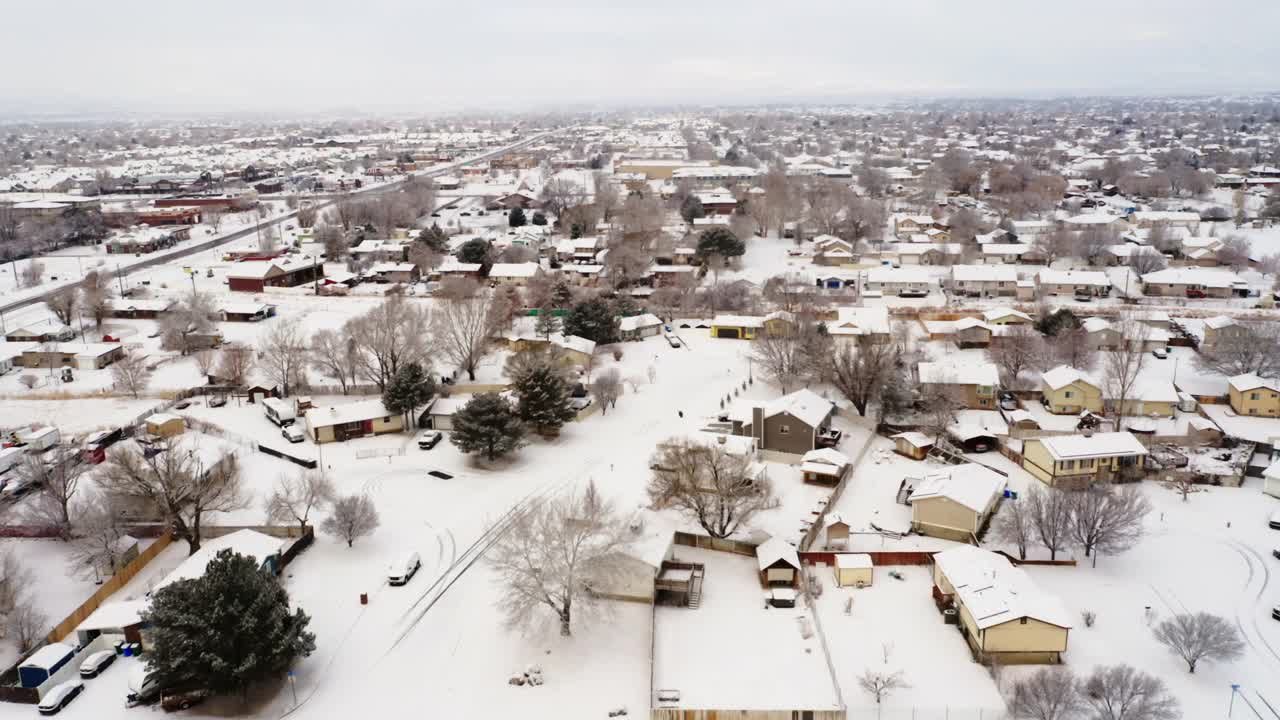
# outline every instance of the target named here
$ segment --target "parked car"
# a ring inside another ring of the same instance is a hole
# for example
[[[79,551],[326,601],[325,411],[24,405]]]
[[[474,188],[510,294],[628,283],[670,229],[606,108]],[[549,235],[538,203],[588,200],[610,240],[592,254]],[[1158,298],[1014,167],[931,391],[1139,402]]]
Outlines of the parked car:
[[[180,410],[188,409],[191,405],[190,401],[183,400],[174,405],[175,409]]]
[[[576,411],[582,411],[591,405],[592,401],[591,397],[584,397],[582,398],[571,398],[569,402],[570,406]]]
[[[80,676],[83,678],[94,678],[114,662],[116,656],[114,650],[103,650],[92,654],[82,663],[79,669]]]
[[[402,586],[408,583],[421,567],[420,555],[416,552],[410,552],[391,564],[388,576],[388,584],[394,586]]]
[[[224,407],[227,403],[227,398],[223,395],[218,395],[210,398],[207,403],[209,407],[213,408],[218,407]]]
[[[1271,514],[1269,521],[1269,527],[1272,529],[1276,529],[1280,530],[1280,509]]]
[[[210,695],[209,691],[197,689],[191,690],[161,693],[161,707],[167,712],[178,710],[185,710],[206,700]]]
[[[1280,559],[1280,548],[1275,548],[1277,549],[1273,549],[1273,556],[1277,558],[1278,559]]]
[[[1280,620],[1280,605],[1276,605],[1278,606],[1274,607],[1271,614],[1273,619]]]
[[[1018,409],[1017,399],[1011,392],[1005,391],[1001,391],[999,394],[999,405],[1002,410],[1010,411]]]
[[[1156,348],[1152,350],[1152,355],[1159,359],[1167,359],[1168,355],[1168,348]]]
[[[1087,290],[1076,290],[1073,295],[1073,299],[1078,302],[1091,302],[1093,298],[1092,293]]]
[[[436,446],[442,439],[442,433],[435,430],[424,430],[419,435],[417,440],[418,446],[421,450],[429,450]]]
[[[38,712],[43,715],[52,715],[57,713],[83,691],[84,687],[83,682],[72,679],[56,685],[48,691],[38,705]]]
[[[1199,299],[1207,297],[1204,291],[1199,289],[1193,288],[1188,288],[1186,291],[1186,297],[1189,298]]]
[[[667,335],[666,339],[671,348],[677,348],[681,347],[681,343],[680,338],[674,335]]]
[[[282,437],[292,443],[302,443],[305,439],[305,434],[301,427],[295,424],[291,424],[281,428],[281,433]]]

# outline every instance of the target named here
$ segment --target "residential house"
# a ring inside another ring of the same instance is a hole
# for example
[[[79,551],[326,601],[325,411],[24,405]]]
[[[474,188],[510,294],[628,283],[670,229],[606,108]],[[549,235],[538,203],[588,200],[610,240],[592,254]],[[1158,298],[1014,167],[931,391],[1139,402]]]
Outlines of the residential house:
[[[379,281],[389,283],[403,283],[408,284],[417,282],[420,277],[420,269],[416,264],[408,262],[380,262],[372,265],[369,270]]]
[[[1028,314],[1012,308],[993,308],[983,312],[983,319],[988,325],[997,326],[1003,326],[1019,324],[1033,324],[1033,320]]]
[[[663,323],[658,317],[650,313],[643,314],[620,318],[619,327],[620,335],[623,340],[637,340],[659,334],[662,328]]]
[[[1106,480],[1132,473],[1141,474],[1148,451],[1131,432],[1124,431],[1119,432],[1089,433],[1023,439],[1022,467],[1046,484],[1071,489],[1080,489],[1097,480]]]
[[[925,535],[963,542],[973,542],[986,525],[1000,502],[1006,485],[1006,477],[982,465],[970,464],[948,466],[917,481],[911,486],[907,500],[912,509],[912,529]]]
[[[1173,267],[1141,275],[1144,294],[1149,296],[1203,298],[1231,298],[1239,288],[1247,292],[1248,287],[1246,283],[1233,273],[1227,270],[1199,267]]]
[[[432,271],[432,276],[442,279],[452,277],[458,277],[479,280],[481,275],[482,263],[462,263],[450,255]]]
[[[1119,232],[1125,229],[1127,225],[1122,217],[1103,213],[1088,213],[1067,218],[1063,223],[1067,228],[1078,231],[1102,229]]]
[[[126,298],[107,298],[108,316],[112,318],[127,319],[156,319],[162,314],[166,312],[174,305],[174,301],[170,299],[135,299],[126,297]]]
[[[1011,267],[984,265],[956,265],[951,268],[950,279],[951,290],[956,294],[971,297],[994,297],[1015,295],[1017,279],[1017,271]]]
[[[490,268],[488,276],[491,284],[507,286],[523,287],[534,278],[541,275],[543,271],[540,265],[535,262],[526,262],[522,263],[495,263]]]
[[[1101,297],[1110,295],[1112,284],[1106,273],[1098,271],[1065,271],[1049,269],[1042,269],[1037,274],[1037,288],[1042,295],[1071,297],[1078,293]]]
[[[962,349],[987,347],[991,344],[993,336],[993,328],[981,320],[971,317],[966,317],[954,322],[952,337],[956,345]]]
[[[1201,219],[1199,213],[1193,212],[1167,211],[1136,211],[1129,216],[1129,223],[1138,228],[1149,229],[1158,226],[1164,226],[1168,228],[1182,228],[1194,235],[1198,233],[1199,226]]]
[[[295,259],[280,259],[257,261],[244,261],[235,264],[227,274],[229,289],[233,291],[260,293],[267,287],[293,287],[324,278],[324,265],[314,258],[302,257]]]
[[[995,393],[999,383],[999,372],[995,365],[989,362],[953,360],[936,362],[919,362],[918,367],[918,377],[922,387],[941,389],[958,404],[966,409],[995,409]]]
[[[905,240],[909,239],[911,235],[922,233],[935,227],[935,221],[930,215],[906,215],[904,216],[896,216],[894,219],[894,234],[899,238]]]
[[[1077,415],[1083,411],[1098,413],[1103,412],[1103,393],[1101,387],[1084,373],[1068,365],[1060,365],[1043,373],[1041,380],[1042,402],[1051,413]]]
[[[1038,587],[1022,569],[1016,567],[1003,555],[969,545],[962,545],[934,554],[933,559],[934,595],[941,605],[953,607],[959,616],[959,627],[977,661],[982,663],[1017,664],[1059,663],[1068,646],[1071,617],[1057,599]]]
[[[874,342],[888,342],[891,337],[891,327],[887,308],[881,304],[869,307],[851,307],[843,306],[836,308],[836,317],[825,320],[827,332],[834,342],[838,344],[866,338]]]
[[[893,295],[905,297],[924,297],[928,295],[933,283],[932,277],[928,272],[918,268],[897,268],[880,266],[863,272],[863,288],[865,292],[877,292],[887,295]]]
[[[765,318],[758,316],[724,315],[718,315],[711,321],[710,335],[714,338],[741,339],[751,340],[755,338],[758,333],[763,331]]]
[[[838,266],[854,262],[856,258],[853,244],[844,240],[828,235],[821,235],[813,239],[813,263],[822,266]]]
[[[1088,317],[1082,323],[1082,329],[1086,335],[1086,345],[1090,348],[1096,350],[1113,350],[1121,348],[1126,340],[1116,328],[1107,319],[1100,317]]]
[[[388,263],[405,262],[408,258],[408,253],[411,243],[387,239],[385,240],[366,240],[348,250],[352,257],[368,263],[390,262]]]
[[[1228,381],[1228,398],[1230,406],[1238,415],[1268,417],[1280,417],[1280,381],[1260,377],[1252,373],[1231,377]]]
[[[224,320],[232,322],[256,322],[275,316],[276,306],[271,304],[251,302],[233,302],[223,303],[220,307]]]
[[[48,321],[21,326],[9,331],[5,335],[6,342],[36,342],[40,343],[55,342],[64,342],[72,340],[76,335],[75,330],[69,326],[54,322]]]
[[[1203,337],[1200,343],[1201,350],[1211,351],[1220,343],[1242,340],[1248,337],[1250,333],[1249,328],[1232,317],[1223,315],[1207,318],[1203,323]]]
[[[819,447],[821,440],[829,434],[828,426],[835,410],[834,404],[808,389],[801,389],[762,405],[750,406],[750,415],[732,418],[734,434],[754,438],[759,449],[798,455],[803,455]]]
[[[54,368],[71,367],[83,370],[101,369],[124,357],[124,346],[118,343],[47,343],[23,352],[21,359],[22,366],[28,368]]]
[[[366,437],[379,434],[404,432],[404,415],[391,413],[383,404],[381,399],[371,399],[327,407],[314,408],[306,413],[305,418],[308,433],[316,443],[340,442],[355,438]]]
[[[981,263],[986,264],[1043,264],[1048,257],[1034,245],[1023,243],[990,243],[981,246]]]

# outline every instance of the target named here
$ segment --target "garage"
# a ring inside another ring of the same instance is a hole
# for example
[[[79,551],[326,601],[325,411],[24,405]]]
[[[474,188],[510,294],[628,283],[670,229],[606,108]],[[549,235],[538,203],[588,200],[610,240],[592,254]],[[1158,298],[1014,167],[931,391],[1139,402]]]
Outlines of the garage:
[[[741,339],[741,333],[739,328],[717,328],[716,333],[716,337],[726,339]]]
[[[873,563],[870,555],[859,553],[843,553],[835,555],[835,573],[837,585],[841,587],[864,587],[872,585],[873,579]]]

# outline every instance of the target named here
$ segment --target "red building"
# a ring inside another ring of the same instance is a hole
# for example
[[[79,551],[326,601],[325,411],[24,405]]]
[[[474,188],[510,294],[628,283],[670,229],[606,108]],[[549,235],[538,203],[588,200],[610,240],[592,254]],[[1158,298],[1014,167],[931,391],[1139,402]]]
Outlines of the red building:
[[[267,287],[293,287],[324,278],[324,265],[307,258],[297,260],[281,259],[266,261],[246,261],[237,264],[236,268],[228,273],[228,283],[230,290],[244,292],[261,292]]]

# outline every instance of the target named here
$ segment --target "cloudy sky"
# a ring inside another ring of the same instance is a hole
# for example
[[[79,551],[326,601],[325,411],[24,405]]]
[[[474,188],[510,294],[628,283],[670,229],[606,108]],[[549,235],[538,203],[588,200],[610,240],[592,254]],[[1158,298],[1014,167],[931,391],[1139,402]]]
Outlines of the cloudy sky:
[[[576,0],[453,2],[378,0],[117,0],[4,0],[0,42],[7,70],[0,74],[0,112],[87,110],[152,111],[316,111],[343,109],[432,111],[468,108],[541,108],[661,103],[727,103],[921,95],[1002,95],[1221,93],[1280,89],[1279,1],[1268,0],[1073,0],[701,0],[622,2]]]

